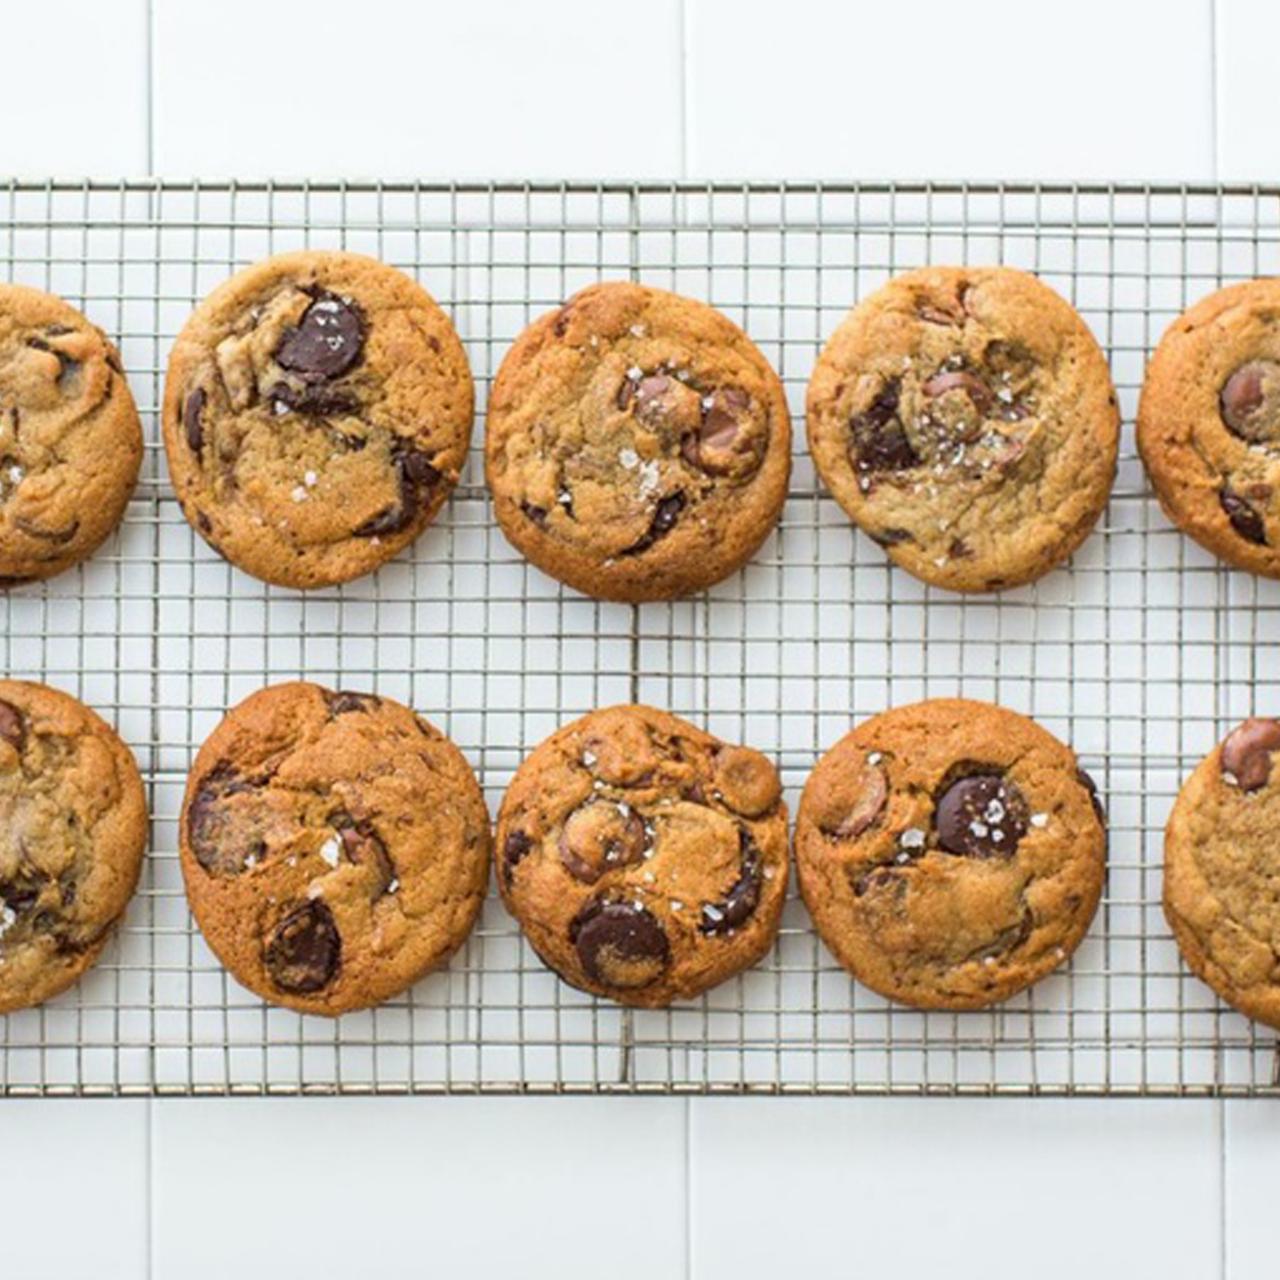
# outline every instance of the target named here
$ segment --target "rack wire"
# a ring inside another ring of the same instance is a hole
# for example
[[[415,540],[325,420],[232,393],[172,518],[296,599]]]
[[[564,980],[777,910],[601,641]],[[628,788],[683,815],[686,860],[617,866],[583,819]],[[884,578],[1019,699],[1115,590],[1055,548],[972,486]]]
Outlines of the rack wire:
[[[1130,431],[1145,360],[1164,327],[1186,304],[1226,282],[1278,271],[1278,188],[972,184],[281,184],[53,181],[0,186],[0,257],[6,277],[62,294],[118,339],[149,442],[141,480],[120,533],[85,566],[0,599],[0,652],[6,674],[47,681],[84,699],[117,725],[142,766],[154,821],[146,871],[124,926],[93,971],[62,998],[0,1019],[0,1095],[517,1092],[1280,1095],[1277,1037],[1222,1005],[1182,966],[1159,909],[1162,827],[1182,776],[1237,719],[1280,707],[1277,669],[1257,656],[1280,637],[1280,585],[1225,569],[1169,526],[1148,494]],[[523,563],[493,524],[477,448],[442,518],[404,555],[373,577],[308,595],[267,587],[224,564],[190,530],[170,492],[157,423],[167,349],[197,300],[234,270],[269,253],[307,246],[363,250],[415,275],[453,315],[478,380],[477,447],[489,383],[510,341],[530,320],[597,278],[633,278],[707,300],[741,322],[782,375],[797,426],[818,347],[851,305],[896,272],[928,262],[1006,263],[1035,271],[1077,305],[1108,353],[1125,420],[1119,475],[1107,515],[1068,567],[1000,597],[958,598],[896,572],[819,487],[798,430],[793,487],[778,531],[746,569],[699,598],[630,607],[582,599]],[[450,966],[384,1006],[329,1022],[266,1006],[231,980],[203,944],[182,895],[174,824],[192,754],[228,706],[264,684],[299,677],[382,693],[415,706],[456,740],[477,769],[493,809],[521,756],[560,723],[597,706],[636,698],[774,754],[792,802],[818,755],[860,718],[918,697],[965,694],[1025,711],[1075,746],[1107,797],[1111,837],[1107,892],[1089,937],[1064,970],[994,1010],[953,1015],[895,1008],[850,980],[825,951],[793,895],[775,951],[753,971],[673,1010],[627,1012],[574,991],[543,969],[493,895],[469,943]]]

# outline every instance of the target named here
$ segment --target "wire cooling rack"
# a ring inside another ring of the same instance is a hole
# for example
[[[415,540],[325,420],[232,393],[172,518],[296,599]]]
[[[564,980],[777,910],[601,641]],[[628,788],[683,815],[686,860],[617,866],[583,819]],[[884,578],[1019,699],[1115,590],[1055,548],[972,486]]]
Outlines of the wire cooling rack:
[[[0,186],[0,254],[6,277],[62,294],[118,339],[148,435],[142,479],[120,533],[86,566],[0,599],[4,672],[49,682],[81,697],[117,724],[143,767],[153,816],[151,852],[124,929],[77,988],[40,1008],[0,1018],[0,1093],[13,1094],[532,1092],[835,1092],[839,1093],[1280,1094],[1276,1036],[1221,1005],[1182,966],[1159,909],[1162,827],[1182,776],[1237,718],[1280,708],[1277,665],[1257,655],[1280,640],[1280,585],[1226,570],[1169,526],[1148,494],[1130,432],[1145,360],[1169,319],[1221,283],[1278,271],[1280,192],[1275,189],[976,185],[207,184],[57,182]],[[963,694],[1028,712],[1075,746],[1107,797],[1111,834],[1108,890],[1090,935],[1066,969],[993,1011],[950,1015],[897,1009],[851,981],[826,953],[793,896],[776,950],[754,970],[675,1010],[628,1012],[573,991],[541,967],[494,896],[455,962],[388,1005],[330,1022],[266,1006],[225,975],[194,929],[181,888],[175,826],[190,758],[226,707],[266,683],[301,677],[385,694],[417,707],[457,741],[478,770],[492,809],[524,752],[566,719],[618,700],[650,701],[777,756],[792,805],[816,757],[860,718],[918,697]],[[348,246],[414,274],[450,311],[466,344],[479,389],[477,447],[488,385],[511,339],[533,318],[592,280],[629,277],[705,299],[741,322],[782,375],[798,430],[793,486],[779,530],[744,571],[697,599],[632,607],[584,600],[523,563],[492,523],[477,448],[443,517],[413,548],[374,577],[307,595],[267,587],[229,567],[192,534],[170,492],[157,423],[166,353],[194,303],[235,269],[275,251]],[[1126,424],[1118,480],[1107,514],[1068,568],[1000,597],[957,598],[896,572],[819,488],[803,445],[803,391],[819,347],[849,307],[896,272],[928,262],[1004,263],[1034,270],[1077,305],[1108,353]]]

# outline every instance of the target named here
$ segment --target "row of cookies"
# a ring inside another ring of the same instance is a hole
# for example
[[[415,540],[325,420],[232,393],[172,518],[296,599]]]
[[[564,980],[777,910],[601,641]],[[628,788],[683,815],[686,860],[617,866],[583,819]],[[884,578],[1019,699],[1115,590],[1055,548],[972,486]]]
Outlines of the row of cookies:
[[[667,712],[631,705],[596,711],[553,732],[517,769],[501,805],[495,840],[477,779],[459,749],[416,713],[386,698],[293,683],[264,688],[232,709],[199,749],[188,779],[179,830],[182,871],[192,912],[209,946],[234,976],[263,998],[305,1012],[333,1015],[385,1001],[446,960],[468,937],[486,893],[492,859],[503,899],[542,961],[574,987],[633,1006],[660,1007],[694,997],[758,962],[775,945],[790,868],[788,816],[776,767],[758,750],[726,743]],[[975,1009],[1006,998],[1058,968],[1086,935],[1104,887],[1107,836],[1104,805],[1070,749],[1028,718],[990,704],[945,698],[889,710],[858,725],[819,760],[804,788],[793,837],[800,892],[822,940],[851,975],[886,997],[922,1008]],[[143,786],[131,754],[110,727],[75,699],[47,686],[0,680],[0,1013],[39,1002],[71,985],[97,958],[133,893],[147,841]],[[1165,912],[1190,967],[1244,1013],[1280,1028],[1272,833],[1280,808],[1280,721],[1253,718],[1232,732],[1187,779],[1167,824]]]
[[[475,390],[463,347],[448,317],[409,276],[369,258],[333,251],[276,256],[240,272],[204,299],[175,340],[162,407],[164,436],[173,484],[189,522],[218,553],[263,580],[299,589],[336,584],[373,570],[405,548],[433,521],[460,476],[471,436]],[[830,338],[808,383],[808,445],[820,474],[849,516],[901,566],[929,583],[957,590],[995,590],[1034,580],[1074,552],[1105,509],[1116,469],[1120,416],[1105,357],[1074,308],[1033,276],[1008,268],[926,268],[898,277],[856,307]],[[511,543],[539,568],[592,597],[635,601],[676,597],[710,586],[746,562],[774,528],[787,496],[792,430],[781,381],[745,333],[711,306],[635,283],[589,286],[519,335],[493,383],[486,421],[485,462],[497,520]],[[143,447],[138,418],[114,347],[67,303],[19,286],[0,286],[0,576],[8,584],[50,576],[90,554],[120,520],[137,476]],[[1138,443],[1166,512],[1193,537],[1237,566],[1280,577],[1280,511],[1274,450],[1280,435],[1280,280],[1225,288],[1172,324],[1152,360],[1138,418]]]

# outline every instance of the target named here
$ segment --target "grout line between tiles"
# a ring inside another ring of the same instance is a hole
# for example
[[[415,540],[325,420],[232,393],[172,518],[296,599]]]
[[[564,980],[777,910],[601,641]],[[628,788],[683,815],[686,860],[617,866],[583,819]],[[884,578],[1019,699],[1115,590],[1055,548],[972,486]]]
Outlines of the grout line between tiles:
[[[1219,97],[1219,89],[1220,81],[1218,63],[1220,49],[1218,0],[1209,0],[1209,46],[1208,50],[1210,77],[1210,114],[1213,155],[1213,175],[1215,180],[1219,180],[1221,171],[1220,152],[1220,139],[1221,117]]]
[[[694,1099],[685,1098],[684,1150],[685,1186],[684,1248],[684,1267],[686,1280],[694,1280],[693,1248],[694,1190],[693,1170],[692,1166]]]
[[[678,0],[680,55],[680,95],[679,108],[681,124],[680,131],[680,176],[687,179],[690,175],[690,109],[692,98],[690,92],[690,52],[691,48],[690,27],[691,22],[690,9],[693,0]]]

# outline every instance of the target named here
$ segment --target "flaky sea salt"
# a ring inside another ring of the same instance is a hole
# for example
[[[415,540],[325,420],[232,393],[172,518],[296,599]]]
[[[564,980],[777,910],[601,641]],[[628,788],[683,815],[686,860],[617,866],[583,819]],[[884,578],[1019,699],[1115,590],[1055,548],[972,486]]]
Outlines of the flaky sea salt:
[[[331,867],[337,867],[340,856],[340,845],[337,837],[331,837],[321,845],[318,852],[323,860]]]
[[[1047,826],[1049,818],[1048,813],[1036,813],[1031,815],[1029,821],[1032,826],[1038,828],[1043,828]]]

